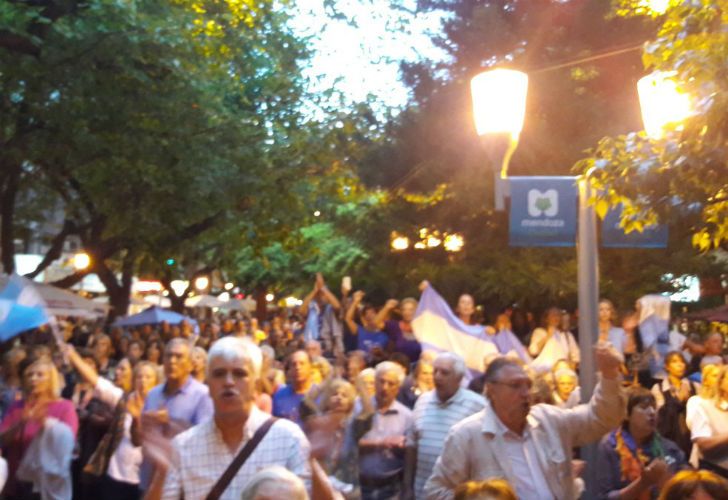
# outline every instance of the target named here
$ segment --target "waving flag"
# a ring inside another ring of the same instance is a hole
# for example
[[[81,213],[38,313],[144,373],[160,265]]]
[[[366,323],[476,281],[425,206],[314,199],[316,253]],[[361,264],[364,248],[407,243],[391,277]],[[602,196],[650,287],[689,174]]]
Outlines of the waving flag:
[[[16,275],[11,275],[6,286],[0,293],[0,341],[6,341],[27,330],[39,327],[50,322],[52,318],[48,314],[45,304],[33,287],[26,284],[23,279]]]
[[[484,326],[467,325],[456,316],[442,297],[436,292],[432,286],[427,286],[423,292],[412,324],[415,336],[425,349],[429,349],[441,352],[454,352],[463,357],[468,368],[473,371],[482,372],[486,355],[498,354],[498,348],[494,343],[485,337]]]

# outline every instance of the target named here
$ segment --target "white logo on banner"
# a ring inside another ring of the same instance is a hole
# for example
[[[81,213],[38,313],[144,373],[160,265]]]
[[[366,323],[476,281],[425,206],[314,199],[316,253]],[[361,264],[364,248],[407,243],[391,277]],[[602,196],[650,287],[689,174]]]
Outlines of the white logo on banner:
[[[539,217],[544,214],[547,217],[553,217],[557,215],[558,211],[558,192],[554,189],[550,189],[543,192],[537,189],[531,189],[528,193],[528,214],[532,217]]]

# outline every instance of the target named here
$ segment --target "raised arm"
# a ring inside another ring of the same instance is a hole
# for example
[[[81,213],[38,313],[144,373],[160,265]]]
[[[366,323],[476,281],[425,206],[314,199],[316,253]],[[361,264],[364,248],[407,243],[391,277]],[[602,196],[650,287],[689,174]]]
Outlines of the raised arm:
[[[385,322],[390,316],[391,312],[396,308],[399,303],[396,299],[389,299],[385,304],[378,312],[375,318],[375,323],[378,330],[382,330],[384,328]]]
[[[93,387],[96,387],[99,377],[95,369],[84,361],[72,345],[66,343],[66,349],[65,347],[66,354],[70,362],[82,378]]]
[[[357,334],[358,326],[354,320],[354,316],[358,306],[361,302],[364,296],[364,291],[358,291],[353,294],[351,303],[348,308],[346,312],[345,319],[347,325],[351,333],[355,335]]]

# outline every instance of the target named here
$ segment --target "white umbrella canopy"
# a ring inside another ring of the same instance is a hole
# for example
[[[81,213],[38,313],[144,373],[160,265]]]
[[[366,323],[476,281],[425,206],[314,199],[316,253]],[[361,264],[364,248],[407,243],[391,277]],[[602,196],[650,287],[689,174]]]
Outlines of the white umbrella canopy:
[[[238,299],[232,299],[228,301],[224,302],[219,307],[223,309],[232,310],[252,312],[256,310],[257,305],[256,301],[248,297],[242,300]]]
[[[205,295],[203,294],[190,297],[185,300],[185,307],[194,308],[218,308],[223,307],[226,303],[211,295]]]
[[[55,316],[65,316],[89,318],[95,318],[102,317],[108,314],[109,304],[103,304],[86,299],[70,291],[46,284],[33,281],[26,278],[20,277],[26,286],[32,286],[45,303],[47,305],[48,313]],[[8,275],[0,275],[0,289],[4,288],[8,280]]]

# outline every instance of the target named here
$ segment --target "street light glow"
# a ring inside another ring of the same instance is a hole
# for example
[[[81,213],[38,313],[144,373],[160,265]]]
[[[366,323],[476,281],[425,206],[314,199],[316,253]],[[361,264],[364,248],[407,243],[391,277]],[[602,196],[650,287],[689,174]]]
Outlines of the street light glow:
[[[425,243],[428,248],[434,248],[438,246],[442,243],[442,240],[436,236],[430,234],[427,238]]]
[[[208,288],[209,284],[210,284],[209,279],[207,276],[201,276],[197,278],[196,277],[194,284],[195,288],[200,291],[205,290]]]
[[[494,69],[479,74],[471,80],[471,89],[473,104],[473,111],[477,133],[481,135],[497,133],[509,133],[512,138],[517,138],[522,130],[525,115],[528,80],[527,74],[519,71],[504,69]]]
[[[266,294],[265,298],[267,302],[272,302],[275,298],[274,294],[270,293]]]
[[[444,242],[444,249],[449,252],[457,252],[461,251],[464,246],[465,242],[463,236],[459,234],[455,233],[446,235]]]
[[[86,253],[82,252],[74,255],[73,260],[73,267],[78,271],[86,269],[90,266],[91,262],[90,256]]]
[[[669,0],[642,0],[640,3],[641,6],[646,8],[654,14],[661,15],[665,13],[670,5],[671,1]]]
[[[404,236],[397,235],[394,233],[391,240],[391,249],[397,251],[402,251],[408,249],[410,243],[408,238]]]
[[[644,127],[648,136],[654,139],[658,139],[664,136],[665,127],[670,124],[679,124],[692,114],[692,108],[689,95],[680,91],[674,78],[675,72],[662,72],[658,71],[644,77],[639,80],[637,85]]]
[[[229,282],[224,285],[224,289],[227,291],[231,290],[234,286],[235,285],[231,282]]]
[[[426,248],[426,244],[424,243],[425,242],[419,241],[414,244],[414,248],[419,250],[424,249]]]

